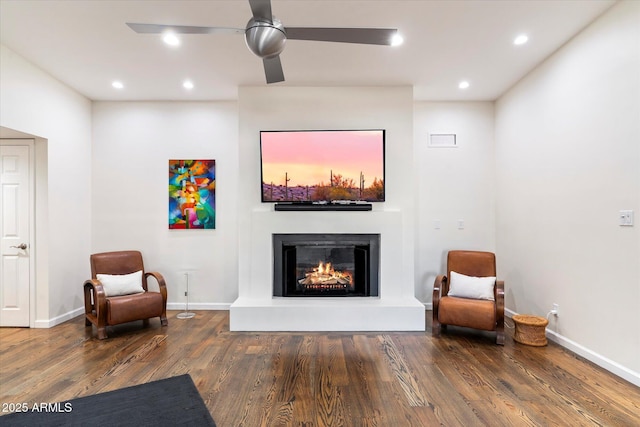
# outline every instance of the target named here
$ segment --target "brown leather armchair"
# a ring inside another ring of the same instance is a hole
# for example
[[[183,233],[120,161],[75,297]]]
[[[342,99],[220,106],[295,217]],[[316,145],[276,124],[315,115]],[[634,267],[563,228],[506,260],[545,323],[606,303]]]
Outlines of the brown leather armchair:
[[[479,277],[496,277],[495,255],[490,252],[468,251],[449,251],[447,259],[447,275],[440,275],[435,279],[433,294],[433,315],[432,332],[433,336],[440,336],[441,327],[452,325],[490,331],[496,331],[496,343],[504,346],[504,282],[496,279],[493,289],[494,300],[465,298],[449,295],[451,271],[468,276]]]
[[[99,339],[107,338],[106,327],[142,319],[146,327],[149,323],[149,318],[160,317],[161,325],[165,327],[168,323],[166,315],[167,289],[165,281],[162,275],[156,272],[145,272],[141,253],[137,251],[120,251],[92,254],[90,258],[92,279],[85,281],[84,286],[85,314],[85,326],[96,325]],[[97,278],[97,274],[124,275],[133,273],[142,271],[140,292],[131,294],[114,296],[107,296],[102,283]],[[147,280],[149,275],[155,279],[159,287],[159,292],[148,292]]]

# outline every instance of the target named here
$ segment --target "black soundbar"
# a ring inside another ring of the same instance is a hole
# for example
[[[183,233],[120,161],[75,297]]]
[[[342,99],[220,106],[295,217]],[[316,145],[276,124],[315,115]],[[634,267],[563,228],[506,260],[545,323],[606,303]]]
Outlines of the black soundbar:
[[[276,211],[372,211],[372,204],[368,203],[350,202],[315,203],[313,202],[283,202],[281,203],[276,203],[274,207]]]

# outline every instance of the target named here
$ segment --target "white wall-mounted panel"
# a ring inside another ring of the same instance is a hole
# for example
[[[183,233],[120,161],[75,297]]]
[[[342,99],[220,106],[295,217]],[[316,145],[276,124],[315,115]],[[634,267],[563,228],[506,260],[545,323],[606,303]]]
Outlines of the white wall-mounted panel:
[[[456,134],[452,133],[430,133],[429,136],[429,147],[436,148],[453,148],[457,147],[457,139]]]

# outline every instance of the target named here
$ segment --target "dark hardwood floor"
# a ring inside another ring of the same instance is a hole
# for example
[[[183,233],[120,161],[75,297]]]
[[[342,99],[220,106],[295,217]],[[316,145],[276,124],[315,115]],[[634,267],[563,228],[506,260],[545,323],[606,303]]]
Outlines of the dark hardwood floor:
[[[430,334],[430,312],[426,312],[427,332],[349,333],[241,333],[229,331],[228,311],[198,311],[195,319],[176,320],[176,312],[169,312],[169,327],[161,328],[158,319],[152,320],[149,328],[143,328],[141,321],[109,329],[110,339],[99,341],[79,317],[50,329],[0,328],[0,404],[55,402],[107,391],[186,373],[190,374],[218,426],[223,427],[248,426],[476,426],[577,426],[581,425],[640,426],[640,389],[552,343],[545,347],[530,347],[512,342],[512,329],[507,328],[506,346],[496,346],[492,334],[451,328],[436,340]]]

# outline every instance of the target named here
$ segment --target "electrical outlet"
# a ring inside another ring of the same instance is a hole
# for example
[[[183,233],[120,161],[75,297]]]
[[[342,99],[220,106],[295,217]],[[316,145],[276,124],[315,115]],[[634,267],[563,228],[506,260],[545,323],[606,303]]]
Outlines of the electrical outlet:
[[[554,303],[551,310],[551,314],[552,314],[557,317],[559,316],[559,305],[556,303]]]

